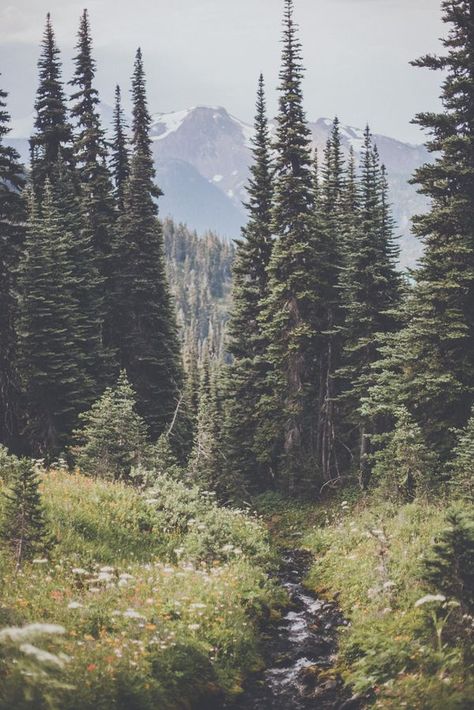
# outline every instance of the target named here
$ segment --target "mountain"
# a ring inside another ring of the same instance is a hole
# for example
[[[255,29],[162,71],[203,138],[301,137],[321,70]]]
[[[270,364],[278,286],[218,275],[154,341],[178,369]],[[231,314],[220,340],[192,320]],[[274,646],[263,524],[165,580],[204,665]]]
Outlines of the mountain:
[[[157,170],[165,195],[161,202],[161,212],[198,230],[212,229],[229,238],[237,236],[239,227],[245,222],[245,210],[241,204],[246,198],[245,188],[251,156],[252,127],[227,112],[225,108],[199,106],[185,111],[154,115],[152,133]],[[416,168],[428,160],[429,155],[424,146],[412,145],[381,135],[374,135],[381,157],[388,170],[394,214],[401,237],[402,265],[413,265],[421,252],[421,244],[410,234],[410,220],[413,215],[426,209],[426,201],[408,181]],[[310,123],[314,147],[323,152],[333,122],[325,117]],[[349,126],[341,126],[343,148],[347,154],[351,145],[359,157],[363,142],[363,130]],[[225,199],[229,209],[224,210],[224,202],[216,200],[217,190]],[[194,168],[192,184],[190,180],[189,167]],[[203,196],[209,196],[209,202],[204,201]],[[272,131],[276,127],[272,121]],[[209,186],[216,188],[210,192]]]
[[[160,200],[160,215],[184,223],[201,233],[211,230],[229,239],[236,238],[246,220],[245,209],[242,204],[246,197],[245,186],[248,180],[251,150],[252,127],[229,113],[222,107],[198,106],[186,110],[163,114],[154,114],[151,132],[158,182],[165,194]],[[374,135],[381,157],[388,170],[394,214],[401,239],[401,266],[413,265],[421,253],[421,244],[410,234],[410,222],[412,215],[426,210],[426,201],[408,181],[416,168],[430,159],[424,146],[408,144],[383,135]],[[33,116],[14,122],[9,142],[16,147],[24,161],[28,162],[28,144],[26,137],[31,131]],[[322,153],[333,122],[325,117],[309,123],[314,146]],[[363,142],[363,130],[349,126],[341,126],[343,146],[347,154],[351,145],[359,157]],[[104,127],[111,129],[112,109],[103,104],[101,111]],[[275,131],[275,121],[270,126]]]

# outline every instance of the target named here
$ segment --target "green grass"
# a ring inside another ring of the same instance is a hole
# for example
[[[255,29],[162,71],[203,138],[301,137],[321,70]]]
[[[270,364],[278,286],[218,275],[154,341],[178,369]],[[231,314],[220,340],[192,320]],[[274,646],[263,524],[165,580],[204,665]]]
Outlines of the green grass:
[[[301,543],[314,552],[316,560],[307,581],[308,585],[320,594],[336,598],[351,626],[341,632],[339,667],[346,681],[357,693],[367,694],[376,708],[403,708],[430,710],[452,710],[472,707],[474,688],[465,646],[450,634],[449,620],[445,625],[439,644],[435,626],[442,627],[446,611],[438,601],[416,607],[415,603],[430,591],[422,581],[423,561],[433,542],[445,526],[445,504],[420,500],[402,506],[371,497],[355,502],[349,495],[345,501],[340,498],[319,510],[319,520],[324,519],[323,525],[307,528]]]
[[[65,634],[35,642],[41,651],[52,651],[62,668],[29,668],[30,657],[17,648],[0,649],[0,708],[11,710],[54,708],[63,710],[177,708],[212,707],[213,701],[239,692],[243,676],[260,664],[258,623],[281,598],[267,578],[267,569],[274,561],[264,524],[240,513],[223,510],[193,490],[187,494],[180,485],[162,480],[163,491],[153,490],[152,499],[129,487],[56,471],[43,475],[42,489],[51,525],[57,541],[51,559],[26,563],[17,574],[7,551],[0,552],[0,628],[39,622],[64,626]],[[173,490],[178,509],[172,511]]]

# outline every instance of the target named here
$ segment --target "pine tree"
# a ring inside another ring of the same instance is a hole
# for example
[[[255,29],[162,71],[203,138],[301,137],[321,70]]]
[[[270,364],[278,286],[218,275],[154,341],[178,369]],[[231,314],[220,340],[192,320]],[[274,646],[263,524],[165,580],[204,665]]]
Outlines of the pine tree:
[[[423,403],[423,408],[412,404],[432,443],[444,453],[453,441],[448,427],[465,425],[469,416],[474,392],[474,136],[472,130],[474,122],[474,76],[472,72],[472,54],[474,47],[474,9],[472,3],[465,0],[443,1],[443,20],[452,26],[443,44],[448,53],[443,57],[426,56],[412,63],[416,66],[445,71],[447,75],[443,83],[443,113],[420,113],[415,121],[433,135],[426,148],[439,155],[434,163],[422,166],[415,174],[414,180],[420,187],[420,191],[431,199],[431,211],[415,219],[415,232],[426,244],[421,266],[415,276],[417,285],[413,317],[410,324],[416,344],[410,363],[414,370],[410,378],[413,399]]]
[[[31,559],[37,553],[43,554],[48,551],[52,542],[40,493],[38,476],[31,462],[27,459],[22,459],[18,465],[11,488],[3,494],[5,501],[0,536],[6,545],[12,549],[18,570],[24,560]]]
[[[433,546],[432,550],[425,560],[424,578],[437,590],[442,592],[459,603],[463,613],[472,615],[474,611],[474,519],[471,512],[462,511],[454,508],[447,515],[447,522],[449,526],[443,532]]]
[[[315,462],[319,469],[322,480],[326,482],[340,476],[339,417],[336,399],[337,391],[336,373],[341,363],[341,344],[340,329],[343,319],[340,291],[338,285],[343,264],[347,215],[344,208],[345,184],[345,172],[339,121],[336,117],[327,143],[321,172],[322,176],[322,184],[318,187],[315,205],[315,227],[320,235],[316,246],[318,270],[319,293],[322,304],[320,319],[320,343],[316,453]]]
[[[202,364],[196,436],[189,464],[189,474],[193,482],[198,484],[203,489],[220,493],[225,483],[222,479],[222,468],[223,460],[220,450],[219,408],[216,384],[216,371],[211,362],[207,353]]]
[[[460,431],[457,444],[454,450],[454,458],[451,467],[451,471],[452,477],[450,483],[453,490],[461,497],[474,502],[474,406],[472,412],[465,429]]]
[[[81,414],[80,418],[84,428],[75,432],[79,444],[74,450],[77,465],[81,471],[89,475],[112,480],[124,480],[129,481],[132,468],[141,465],[147,465],[151,457],[151,450],[148,443],[146,425],[136,410],[136,395],[124,371],[122,371],[115,387],[106,389],[103,395],[93,405],[90,410]]]
[[[123,214],[124,206],[124,199],[125,187],[130,174],[129,153],[127,142],[127,127],[125,123],[123,109],[121,103],[121,92],[118,84],[115,90],[115,101],[113,125],[114,129],[114,134],[111,151],[111,165],[115,188],[115,198],[119,212]]]
[[[226,474],[231,478],[245,479],[249,488],[256,492],[268,486],[268,473],[258,461],[255,451],[255,434],[258,426],[257,403],[266,390],[265,339],[262,332],[261,321],[262,307],[268,291],[268,280],[267,271],[272,248],[271,217],[272,201],[271,150],[264,89],[263,75],[259,78],[253,146],[253,162],[248,189],[249,199],[247,205],[249,218],[246,226],[242,231],[242,239],[238,241],[233,270],[233,305],[228,328],[229,340],[228,349],[234,358],[227,375],[227,418],[229,425],[226,435],[226,451],[230,469]]]
[[[373,397],[379,408],[385,407],[389,411],[401,404],[405,405],[418,422],[429,445],[435,447],[443,459],[449,458],[451,449],[455,444],[455,430],[464,428],[468,420],[473,400],[474,384],[474,138],[472,128],[474,124],[474,77],[472,71],[474,32],[473,5],[465,0],[443,1],[444,21],[452,26],[445,41],[446,55],[439,57],[429,55],[414,62],[415,66],[444,71],[446,75],[442,87],[443,111],[438,113],[421,113],[415,121],[432,134],[426,148],[436,154],[434,161],[417,170],[414,177],[420,192],[432,200],[430,211],[414,220],[415,232],[426,245],[419,269],[413,273],[414,285],[403,313],[405,324],[399,335],[384,348],[385,360]]]
[[[347,428],[353,432],[346,443],[352,451],[360,472],[360,482],[364,487],[368,480],[369,435],[376,433],[372,419],[361,416],[360,406],[372,381],[372,369],[379,356],[380,335],[396,329],[397,319],[394,313],[400,302],[400,278],[396,270],[396,249],[393,234],[393,223],[388,202],[386,174],[380,163],[377,150],[373,147],[370,129],[366,128],[361,171],[359,205],[357,216],[346,242],[345,267],[341,276],[341,288],[345,318],[342,333],[344,343],[343,362],[339,375],[343,379],[341,399],[346,415]]]
[[[80,20],[74,78],[69,83],[76,89],[71,98],[72,103],[71,116],[76,120],[77,130],[74,140],[74,152],[77,169],[80,180],[80,190],[84,223],[84,228],[90,231],[100,275],[106,276],[110,269],[109,259],[112,246],[112,233],[115,214],[111,179],[107,165],[107,148],[98,110],[99,104],[99,95],[94,86],[95,72],[95,62],[92,56],[92,44],[88,12],[84,10]],[[96,296],[99,298],[100,289]]]
[[[32,184],[38,197],[40,195],[46,179],[53,180],[55,166],[60,157],[67,166],[73,166],[72,135],[72,129],[67,116],[67,111],[61,78],[61,64],[50,17],[48,12],[40,59],[38,63],[39,75],[39,86],[37,92],[35,106],[36,115],[34,127],[35,131],[30,140]]]
[[[137,394],[139,411],[149,427],[152,437],[157,438],[171,420],[178,402],[182,376],[174,310],[165,272],[162,228],[156,217],[157,209],[154,199],[160,192],[154,183],[155,173],[149,133],[151,119],[147,107],[145,81],[141,51],[137,50],[132,85],[133,109],[132,142],[133,150],[129,177],[125,193],[125,210],[119,222],[114,256],[115,272],[115,316],[111,330],[121,365],[126,371]]]
[[[374,476],[383,491],[390,496],[400,497],[404,500],[410,501],[414,499],[415,495],[426,493],[433,481],[437,465],[436,456],[428,448],[419,427],[405,407],[401,407],[395,413],[395,425],[392,431],[385,437],[385,444],[375,456]]]
[[[87,406],[93,387],[88,374],[83,348],[82,317],[76,293],[75,269],[71,257],[71,234],[65,231],[61,216],[57,209],[49,181],[45,184],[42,212],[39,216],[35,197],[30,194],[30,213],[24,253],[19,276],[19,333],[20,363],[26,403],[27,436],[32,450],[41,457],[60,453],[68,440],[68,436],[76,425],[78,413]]]
[[[19,386],[17,369],[16,336],[16,282],[15,273],[19,260],[24,234],[25,207],[20,192],[24,186],[24,167],[20,164],[18,153],[11,147],[4,145],[3,141],[9,130],[10,117],[6,109],[7,92],[0,90],[0,413],[0,441],[9,446],[18,446],[19,392]]]
[[[262,397],[259,408],[259,416],[262,422],[257,443],[260,460],[277,473],[280,484],[293,493],[308,476],[314,477],[312,461],[314,454],[314,421],[317,398],[317,358],[319,318],[317,263],[316,259],[313,184],[311,166],[310,134],[303,109],[301,48],[293,15],[293,1],[286,0],[285,9],[279,108],[275,149],[277,154],[272,228],[276,238],[269,266],[269,294],[266,300],[263,318],[265,337],[269,344],[266,355],[270,369],[268,380],[269,394]]]

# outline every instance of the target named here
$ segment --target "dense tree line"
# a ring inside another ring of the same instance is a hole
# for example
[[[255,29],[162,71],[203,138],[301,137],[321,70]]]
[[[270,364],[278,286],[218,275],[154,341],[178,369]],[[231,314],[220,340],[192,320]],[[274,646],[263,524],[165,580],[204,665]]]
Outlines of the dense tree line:
[[[431,200],[431,211],[415,219],[415,230],[426,246],[420,268],[405,280],[396,269],[398,254],[385,170],[367,127],[360,163],[343,153],[337,118],[322,158],[311,155],[309,133],[303,109],[302,79],[304,72],[292,0],[286,0],[276,139],[270,143],[261,78],[258,91],[253,173],[249,185],[249,223],[237,247],[229,346],[233,359],[227,374],[228,420],[224,426],[224,449],[229,455],[227,475],[250,493],[274,487],[293,493],[321,490],[324,486],[355,476],[364,489],[375,474],[395,477],[394,488],[408,497],[452,475],[451,461],[459,436],[465,448],[470,429],[464,433],[473,402],[474,227],[474,169],[472,144],[474,87],[471,62],[474,33],[471,3],[443,2],[444,21],[451,25],[445,57],[426,56],[413,64],[445,71],[442,112],[420,114],[415,121],[432,133],[427,147],[436,154],[433,162],[420,168],[412,179]]]
[[[112,145],[108,145],[100,122],[89,21],[85,10],[80,23],[69,107],[63,90],[60,56],[48,15],[40,60],[35,124],[27,186],[16,153],[2,144],[9,127],[4,94],[0,96],[1,281],[1,368],[2,441],[15,448],[51,457],[70,445],[72,433],[82,419],[107,421],[98,402],[112,401],[119,372],[147,437],[168,451],[171,432],[180,466],[187,464],[187,475],[227,501],[275,488],[292,495],[312,493],[355,477],[362,488],[384,476],[389,489],[410,498],[419,490],[451,479],[465,487],[468,452],[472,449],[472,412],[474,381],[474,167],[473,158],[474,86],[471,57],[474,33],[471,4],[461,0],[443,3],[445,22],[450,25],[445,57],[426,56],[413,64],[445,71],[441,112],[420,114],[415,121],[432,133],[427,147],[435,154],[433,162],[421,167],[412,179],[431,200],[431,210],[414,220],[416,232],[426,246],[420,267],[405,279],[397,269],[398,252],[386,172],[367,126],[360,160],[344,152],[337,117],[322,156],[313,153],[303,105],[304,66],[292,0],[285,0],[278,114],[274,139],[269,129],[263,76],[258,83],[253,154],[247,201],[248,222],[234,248],[210,233],[201,239],[181,225],[157,220],[157,198],[142,53],[137,51],[132,79],[132,125],[125,125],[120,88],[116,87]]]
[[[95,84],[95,64],[87,10],[81,15],[69,101],[64,92],[60,54],[48,14],[39,63],[39,82],[35,105],[36,118],[31,142],[31,164],[28,172],[19,164],[16,152],[2,144],[9,127],[4,92],[1,96],[0,160],[2,265],[0,287],[2,295],[1,352],[2,441],[15,449],[42,456],[56,456],[69,445],[80,414],[88,409],[124,369],[137,393],[137,408],[153,438],[158,438],[173,417],[184,384],[174,309],[166,275],[162,227],[157,218],[156,198],[161,193],[155,184],[142,53],[137,51],[132,79],[133,120],[130,137],[124,121],[117,87],[112,147],[107,143],[99,115],[99,97]]]

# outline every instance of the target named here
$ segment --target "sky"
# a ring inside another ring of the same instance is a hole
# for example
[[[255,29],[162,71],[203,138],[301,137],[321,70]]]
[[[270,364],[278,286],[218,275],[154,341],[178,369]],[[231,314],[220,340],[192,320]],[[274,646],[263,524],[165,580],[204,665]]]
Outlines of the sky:
[[[95,56],[98,64],[97,85],[103,101],[112,104],[115,83],[119,83],[127,97],[133,59],[137,45],[142,47],[147,75],[150,111],[167,112],[202,105],[222,105],[235,116],[250,122],[253,115],[258,74],[263,71],[266,81],[270,114],[276,114],[283,0],[89,0],[87,4],[91,21]],[[305,106],[308,119],[338,116],[344,124],[362,127],[369,122],[373,131],[414,143],[424,140],[420,130],[409,123],[416,112],[435,109],[439,105],[440,75],[411,67],[409,61],[425,53],[440,51],[439,38],[446,33],[440,18],[440,0],[295,0],[295,17],[300,29],[306,73],[304,83]],[[32,113],[37,77],[36,65],[46,12],[50,10],[58,44],[62,52],[65,79],[70,79],[78,21],[86,0],[0,0],[0,56],[1,86],[9,91],[9,110],[15,120]]]

